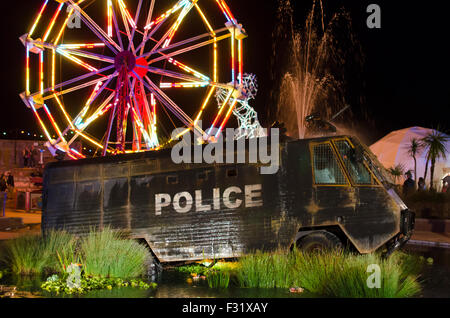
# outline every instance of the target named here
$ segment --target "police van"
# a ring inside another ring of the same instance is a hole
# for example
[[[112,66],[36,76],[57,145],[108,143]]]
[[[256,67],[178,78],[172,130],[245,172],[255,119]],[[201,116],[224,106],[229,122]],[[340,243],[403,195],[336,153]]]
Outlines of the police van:
[[[344,246],[363,254],[382,249],[389,254],[401,246],[410,238],[414,225],[414,213],[409,210],[393,189],[388,175],[369,149],[355,138],[349,136],[329,137],[300,140],[282,140],[276,150],[279,155],[279,168],[274,174],[263,174],[264,163],[174,163],[171,159],[171,149],[158,151],[98,158],[50,163],[45,167],[43,201],[42,230],[59,229],[82,235],[94,227],[100,229],[107,226],[124,231],[131,237],[146,243],[156,261],[162,263],[235,258],[256,250],[268,251],[296,246],[306,250],[311,250]]]

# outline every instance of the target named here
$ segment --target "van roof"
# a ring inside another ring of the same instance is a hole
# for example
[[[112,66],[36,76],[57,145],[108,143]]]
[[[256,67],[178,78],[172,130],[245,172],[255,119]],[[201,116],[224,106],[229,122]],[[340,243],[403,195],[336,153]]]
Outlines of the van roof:
[[[157,159],[169,157],[173,148],[167,148],[157,151],[148,151],[137,153],[124,154],[120,154],[115,156],[111,156],[90,158],[75,160],[69,160],[53,162],[48,163],[45,167],[45,170],[58,167],[76,166],[94,164],[115,163],[127,161],[132,160],[153,159]],[[328,140],[336,138],[348,137],[353,138],[349,136],[341,135],[339,136],[328,136],[315,138],[301,139],[296,139],[286,136],[281,137],[280,144],[299,143],[307,143],[311,141],[321,141]],[[270,137],[268,140],[268,144],[270,144]],[[268,138],[267,136],[262,138]],[[248,143],[248,140],[245,141]]]

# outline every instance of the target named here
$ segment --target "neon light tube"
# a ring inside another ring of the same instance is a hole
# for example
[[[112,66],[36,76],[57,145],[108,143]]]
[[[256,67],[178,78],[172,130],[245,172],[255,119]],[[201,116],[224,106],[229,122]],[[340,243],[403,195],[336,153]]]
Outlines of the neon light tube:
[[[73,56],[66,52],[61,49],[57,49],[56,51],[60,54],[64,56],[74,62],[91,71],[91,72],[95,72],[99,70],[95,68],[88,64]]]
[[[221,114],[225,108],[234,91],[234,89],[231,89],[229,93],[224,101],[224,102],[221,107],[218,114],[217,115],[213,123],[210,128],[210,132],[207,134],[209,135],[212,130],[215,126],[220,117]]]
[[[179,67],[180,68],[189,73],[192,74],[197,77],[209,82],[210,80],[210,78],[193,69],[182,63],[178,61],[171,58],[169,58],[168,61],[172,64]]]
[[[107,2],[107,15],[108,23],[107,28],[108,32],[108,36],[112,38],[113,37],[113,33],[112,10],[112,2],[113,1],[109,0]]]
[[[215,136],[216,139],[222,131],[223,129],[223,128],[228,121],[231,115],[231,114],[235,107],[237,103],[237,99],[235,99],[229,109],[224,120],[221,125],[218,131]]]
[[[50,112],[47,106],[44,103],[43,107],[49,118],[53,126],[57,132],[57,133],[61,139],[62,140],[65,142],[65,140],[61,133],[61,132],[56,122]]]
[[[26,94],[29,95],[30,93],[30,60],[29,47],[27,43],[26,48]]]
[[[136,25],[133,18],[131,16],[126,6],[122,0],[118,0],[118,2],[121,8],[124,11],[126,18],[131,26],[134,28],[136,28]]]
[[[182,0],[171,9],[167,11],[162,15],[159,17],[154,21],[148,24],[144,27],[144,30],[150,30],[153,26],[157,25],[162,21],[168,17],[173,13],[177,11],[186,4],[187,1],[186,0]]]
[[[44,92],[44,51],[41,51],[40,54],[39,75],[40,79],[40,94],[42,95]]]
[[[65,49],[78,49],[85,48],[90,49],[98,47],[103,47],[106,45],[103,43],[89,43],[85,44],[63,44],[59,45],[60,48]]]
[[[42,120],[37,112],[37,111],[34,106],[34,103],[32,102],[30,102],[30,105],[33,111],[46,135],[48,140],[51,142],[52,139],[45,126]]]
[[[63,24],[63,25],[60,30],[58,35],[54,43],[56,46],[58,42],[59,44],[59,41],[67,25],[69,20],[72,16],[74,10],[72,6]],[[81,1],[78,1],[77,5],[81,4],[84,0],[79,0]]]
[[[38,16],[35,21],[35,22],[32,27],[28,35],[28,37],[31,37],[34,32],[37,25],[42,16],[43,12],[47,6],[48,0],[46,0],[41,8],[40,12],[39,12]]]
[[[243,51],[243,47],[242,40],[238,40],[238,54],[239,72],[238,76],[239,82],[239,84],[242,84],[243,78],[243,57],[242,53]]]
[[[214,86],[212,86],[209,91],[205,100],[202,105],[201,109],[199,113],[194,121],[194,125],[197,125],[198,121],[199,121],[204,110],[209,102],[210,99],[216,87]]]
[[[197,82],[179,83],[162,83],[164,82],[160,83],[160,88],[190,88],[201,87],[205,87],[209,85],[209,82]]]
[[[64,2],[60,4],[52,19],[50,24],[47,30],[43,39],[44,43],[46,41],[51,31],[52,30],[56,20],[60,13],[63,6],[64,6]]]
[[[233,27],[233,33],[231,39],[231,54],[232,78],[232,82],[235,86],[236,82],[235,71],[235,30]]]
[[[56,98],[57,103],[64,115],[69,124],[73,131],[74,129],[75,131],[75,126],[74,128],[72,121],[65,110],[63,105],[62,104],[60,100],[56,94],[54,94],[55,100]]]
[[[52,76],[51,74],[52,78],[52,85],[51,83],[52,90],[54,90],[55,84],[55,59],[56,53],[55,49],[52,49]]]

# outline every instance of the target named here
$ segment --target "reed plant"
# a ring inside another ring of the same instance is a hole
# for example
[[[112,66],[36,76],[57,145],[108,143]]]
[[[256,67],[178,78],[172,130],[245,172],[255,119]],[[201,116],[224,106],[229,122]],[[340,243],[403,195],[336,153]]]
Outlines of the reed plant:
[[[77,244],[77,238],[73,235],[64,231],[48,231],[42,239],[44,246],[45,255],[43,255],[47,260],[45,271],[53,273],[61,273],[65,271],[65,267],[61,267],[61,259],[64,260],[66,265],[70,265],[70,263],[78,263],[78,260],[76,252]]]
[[[230,283],[230,279],[231,275],[229,271],[225,270],[223,271],[215,270],[211,270],[206,273],[206,279],[209,287],[212,288],[228,288]]]
[[[25,275],[30,274],[52,273],[63,274],[68,266],[73,263],[81,263],[86,275],[91,276],[113,277],[118,278],[133,278],[142,276],[146,271],[148,259],[150,254],[146,247],[133,240],[127,239],[120,233],[108,227],[101,231],[93,229],[84,237],[78,238],[73,235],[63,231],[48,231],[45,236],[35,235],[25,235],[9,241],[3,245],[1,256],[1,263],[10,268],[13,273]]]
[[[4,246],[1,257],[3,263],[8,265],[13,274],[19,274],[28,275],[33,274],[38,274],[43,272],[48,262],[47,257],[47,253],[45,253],[41,238],[39,235],[25,235],[9,241]]]
[[[235,272],[239,286],[254,288],[283,288],[302,287],[311,294],[322,297],[349,297],[353,298],[366,297],[384,297],[389,298],[412,297],[420,293],[419,273],[421,269],[419,258],[398,252],[393,254],[390,258],[384,259],[380,254],[357,255],[342,251],[329,251],[317,253],[305,253],[301,251],[296,251],[289,253],[282,251],[268,253],[257,252],[243,257],[240,261],[240,265]],[[378,265],[381,270],[380,276],[381,282],[380,288],[370,288],[367,282],[370,275],[367,268],[372,264]]]
[[[9,241],[5,243],[1,255],[2,263],[7,264],[13,273],[25,275],[45,273],[46,272],[61,272],[57,256],[58,251],[64,255],[70,253],[75,242],[75,238],[71,235],[62,231],[49,231],[45,237],[38,235],[25,235]]]
[[[87,276],[93,276],[128,278],[139,277],[145,274],[146,270],[146,265],[149,256],[149,252],[146,247],[133,240],[125,239],[121,233],[108,227],[100,231],[90,231],[89,234],[81,238],[80,247],[80,256],[84,271]]]

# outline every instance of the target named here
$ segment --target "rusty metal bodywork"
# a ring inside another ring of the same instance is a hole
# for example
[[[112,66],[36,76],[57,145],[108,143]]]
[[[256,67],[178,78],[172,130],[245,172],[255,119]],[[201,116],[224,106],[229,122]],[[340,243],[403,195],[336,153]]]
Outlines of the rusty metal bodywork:
[[[331,138],[282,142],[280,146],[280,170],[274,175],[260,175],[261,164],[174,164],[170,158],[170,149],[155,153],[145,153],[50,164],[45,168],[44,183],[42,229],[64,229],[74,233],[83,234],[91,228],[109,226],[129,232],[131,237],[146,240],[160,262],[190,261],[208,258],[232,258],[257,249],[269,250],[292,246],[301,231],[332,227],[340,229],[360,253],[369,253],[386,244],[401,233],[400,222],[401,204],[393,198],[379,180],[373,175],[374,184],[370,186],[358,186],[349,181],[347,185],[331,186],[316,185],[313,180],[312,145],[331,142]],[[196,202],[191,202],[192,209],[181,213],[169,205],[158,210],[154,197],[161,192],[172,196],[183,191],[191,193]],[[235,190],[228,199],[242,204],[237,208],[229,208],[221,195],[230,188]],[[256,197],[249,199],[246,186],[256,185]],[[345,171],[344,164],[340,160],[340,167]],[[356,143],[354,139],[343,137]],[[202,210],[205,205],[211,208]]]

